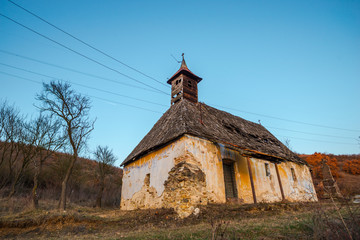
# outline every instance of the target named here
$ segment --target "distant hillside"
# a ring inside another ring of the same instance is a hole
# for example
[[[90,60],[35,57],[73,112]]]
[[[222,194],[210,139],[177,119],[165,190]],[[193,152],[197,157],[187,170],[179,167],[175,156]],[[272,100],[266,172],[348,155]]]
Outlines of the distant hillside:
[[[321,159],[326,159],[334,177],[337,182],[341,192],[346,197],[350,197],[360,193],[360,154],[344,155],[339,155],[320,153],[315,153],[311,155],[301,154],[300,153],[299,157],[308,162],[311,166],[313,179],[314,181],[315,187],[319,197],[322,197],[323,191],[321,181],[322,181],[321,164]]]
[[[94,206],[98,189],[99,188],[97,174],[98,163],[92,159],[79,158],[75,165],[71,176],[69,182],[67,197],[70,202],[85,206]],[[39,192],[40,200],[59,200],[61,189],[61,183],[71,156],[63,153],[56,153],[49,158],[44,164],[39,180]],[[103,206],[114,207],[119,206],[121,197],[122,169],[112,166],[112,171],[111,175],[107,176],[105,180],[105,187],[103,195]],[[14,164],[10,164],[8,160],[8,156],[3,154],[2,148],[0,148],[0,157],[5,156],[0,166],[0,197],[6,197],[9,191],[12,177],[20,167],[22,161],[18,161],[23,157],[19,154]],[[16,187],[16,196],[26,197],[30,195],[32,190],[34,169],[31,162],[25,169],[19,182]]]

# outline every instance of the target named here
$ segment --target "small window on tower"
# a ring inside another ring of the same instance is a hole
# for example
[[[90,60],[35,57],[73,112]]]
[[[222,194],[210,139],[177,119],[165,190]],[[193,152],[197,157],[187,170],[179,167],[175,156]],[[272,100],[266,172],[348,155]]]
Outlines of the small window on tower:
[[[189,79],[188,81],[188,87],[191,88],[192,87],[192,83]]]
[[[265,166],[266,176],[270,176],[270,171],[269,164],[267,163],[265,163]]]

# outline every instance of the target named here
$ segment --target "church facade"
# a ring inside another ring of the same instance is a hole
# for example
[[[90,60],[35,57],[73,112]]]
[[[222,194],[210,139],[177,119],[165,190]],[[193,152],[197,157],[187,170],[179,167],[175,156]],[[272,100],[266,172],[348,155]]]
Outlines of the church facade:
[[[260,124],[254,123],[199,102],[197,85],[202,79],[190,71],[183,59],[180,69],[167,81],[172,86],[171,95],[171,106],[158,121],[149,132],[122,163],[124,170],[121,201],[121,209],[125,210],[155,208],[174,208],[181,218],[188,216],[201,204],[230,202],[239,203],[317,201],[316,194],[308,165],[285,146]]]

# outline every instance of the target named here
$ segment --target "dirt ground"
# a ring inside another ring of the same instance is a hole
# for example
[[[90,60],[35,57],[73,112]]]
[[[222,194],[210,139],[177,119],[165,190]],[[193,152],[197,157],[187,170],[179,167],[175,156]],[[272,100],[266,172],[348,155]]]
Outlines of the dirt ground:
[[[360,212],[359,205],[337,202],[335,206],[333,202],[311,203],[290,203],[234,205],[211,205],[200,207],[200,213],[196,216],[192,215],[184,219],[179,219],[175,212],[169,209],[122,211],[118,209],[97,209],[70,205],[67,211],[52,210],[46,205],[42,204],[39,210],[24,209],[14,207],[15,203],[10,206],[4,200],[0,200],[0,239],[7,239],[296,239],[352,239],[360,239]]]

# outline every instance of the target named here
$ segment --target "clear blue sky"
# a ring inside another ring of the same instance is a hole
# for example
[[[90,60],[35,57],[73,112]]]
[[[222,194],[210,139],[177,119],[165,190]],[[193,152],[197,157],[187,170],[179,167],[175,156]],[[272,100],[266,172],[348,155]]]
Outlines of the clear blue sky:
[[[335,1],[169,1],[78,1],[69,0],[35,1],[13,0],[17,3],[59,27],[131,66],[164,83],[178,70],[179,64],[172,58],[171,53],[179,60],[183,51],[190,70],[204,79],[199,85],[199,100],[203,102],[254,122],[259,121],[281,140],[288,139],[293,150],[300,153],[325,152],[339,154],[359,154],[360,147],[356,139],[360,136],[360,1],[347,0]],[[93,150],[96,145],[107,145],[113,149],[120,163],[132,150],[170,106],[170,89],[88,48],[6,1],[2,0],[0,6],[1,13],[47,36],[108,66],[167,93],[163,94],[144,90],[142,85],[79,56],[27,30],[0,16],[0,50],[5,51],[120,82],[141,87],[136,88],[96,78],[0,52],[0,99],[16,104],[22,112],[29,116],[36,116],[35,95],[42,90],[41,84],[3,74],[10,74],[32,80],[49,82],[51,78],[22,71],[1,64],[6,64],[86,86],[157,103],[151,104],[76,85],[72,86],[79,92],[93,96],[91,114],[97,121],[89,143],[89,149]],[[121,104],[127,104],[151,110],[147,111]],[[276,118],[292,120],[287,122]],[[309,123],[314,125],[301,124],[297,122]],[[330,126],[328,128],[313,125]]]

